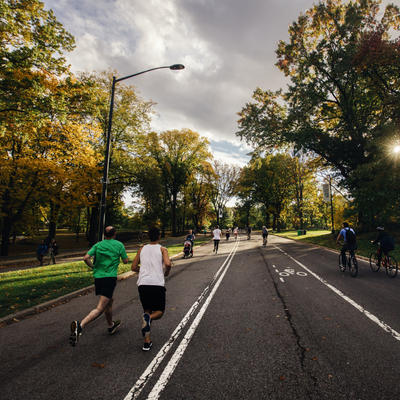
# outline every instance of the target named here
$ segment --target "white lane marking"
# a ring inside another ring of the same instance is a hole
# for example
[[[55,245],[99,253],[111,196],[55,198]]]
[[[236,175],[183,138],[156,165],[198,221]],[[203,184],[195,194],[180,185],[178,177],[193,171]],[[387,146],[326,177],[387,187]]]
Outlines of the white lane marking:
[[[130,400],[139,396],[139,395],[166,355],[179,336],[182,330],[188,322],[191,317],[218,277],[230,258],[232,258],[239,244],[240,239],[239,239],[228,256],[207,287],[203,291],[176,328],[168,340],[163,346],[146,369],[127,395],[124,400]]]
[[[279,279],[283,282],[284,282],[284,279],[282,278]]]
[[[393,329],[388,325],[382,321],[381,321],[375,316],[343,293],[341,291],[325,281],[325,280],[298,261],[289,255],[284,251],[278,247],[279,246],[274,245],[276,248],[299,265],[318,280],[325,285],[342,298],[375,323],[384,330],[392,335],[395,339],[400,341],[400,333]]]
[[[222,273],[209,295],[201,309],[198,313],[192,324],[189,328],[177,349],[174,354],[171,358],[168,364],[165,368],[158,381],[153,388],[148,397],[148,399],[154,400],[158,399],[162,391],[165,387],[183,355],[200,322],[204,315],[210,303],[216,292],[226,273],[236,252],[238,246],[236,245],[234,250],[235,250],[225,269]]]

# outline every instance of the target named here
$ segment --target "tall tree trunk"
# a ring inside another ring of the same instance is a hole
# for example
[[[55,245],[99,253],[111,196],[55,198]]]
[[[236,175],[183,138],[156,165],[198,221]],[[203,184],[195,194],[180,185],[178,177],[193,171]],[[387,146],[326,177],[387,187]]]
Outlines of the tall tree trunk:
[[[91,208],[90,224],[89,235],[89,245],[90,247],[97,243],[98,220],[99,214],[99,210],[98,206]]]
[[[9,246],[9,242],[12,226],[12,222],[10,218],[4,217],[3,218],[2,238],[1,247],[1,256],[7,256],[8,254]]]
[[[86,237],[86,241],[89,241],[89,236],[90,220],[91,211],[90,213],[90,207],[86,207],[87,214],[86,219],[86,231],[85,229]]]
[[[56,237],[56,230],[59,212],[61,208],[62,207],[58,204],[50,200],[50,219],[48,235],[51,239]]]
[[[172,196],[172,207],[171,211],[172,221],[172,236],[175,237],[177,236],[176,217],[176,209],[177,197],[177,193],[173,193]]]
[[[76,235],[77,233],[76,239],[76,243],[79,243],[79,238],[80,226],[81,212],[81,208],[79,208],[78,220],[76,230]]]
[[[275,232],[277,228],[277,217],[275,213],[273,213],[273,226],[272,228]]]

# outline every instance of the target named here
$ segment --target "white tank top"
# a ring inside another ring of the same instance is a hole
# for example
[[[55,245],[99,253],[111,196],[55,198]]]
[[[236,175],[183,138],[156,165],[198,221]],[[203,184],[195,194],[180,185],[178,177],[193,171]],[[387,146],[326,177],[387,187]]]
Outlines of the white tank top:
[[[161,250],[161,245],[158,244],[154,245],[145,245],[142,249],[140,255],[140,265],[139,276],[137,282],[138,286],[142,285],[161,286],[165,286],[165,281],[163,269],[163,260]]]

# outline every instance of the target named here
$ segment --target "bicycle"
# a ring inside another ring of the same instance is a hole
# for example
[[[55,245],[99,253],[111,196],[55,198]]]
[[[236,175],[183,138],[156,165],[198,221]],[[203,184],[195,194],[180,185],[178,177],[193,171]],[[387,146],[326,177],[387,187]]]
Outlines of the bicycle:
[[[347,266],[352,277],[356,277],[358,270],[358,263],[355,255],[354,250],[349,251],[349,253],[346,260],[346,265],[342,265],[342,256],[340,253],[339,258],[339,267],[341,272],[344,272]],[[342,244],[343,246],[343,243],[339,243]]]
[[[389,253],[385,254],[384,254],[383,263],[383,265],[386,269],[387,274],[392,278],[394,278],[397,274],[398,270],[398,266],[397,261],[394,256],[389,255]],[[376,252],[375,253],[371,253],[370,258],[370,266],[373,272],[378,272],[382,263],[382,262],[378,265],[377,266],[378,255],[380,250],[380,246],[378,246],[378,248]]]

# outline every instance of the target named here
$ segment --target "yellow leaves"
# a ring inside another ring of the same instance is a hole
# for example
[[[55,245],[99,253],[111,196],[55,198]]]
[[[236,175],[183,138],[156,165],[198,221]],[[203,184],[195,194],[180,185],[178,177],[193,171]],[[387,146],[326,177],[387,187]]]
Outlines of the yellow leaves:
[[[91,365],[95,368],[97,368],[101,369],[105,367],[105,364],[101,364],[95,363]]]

